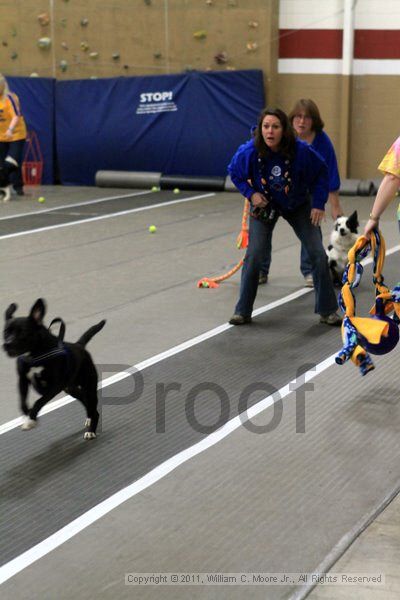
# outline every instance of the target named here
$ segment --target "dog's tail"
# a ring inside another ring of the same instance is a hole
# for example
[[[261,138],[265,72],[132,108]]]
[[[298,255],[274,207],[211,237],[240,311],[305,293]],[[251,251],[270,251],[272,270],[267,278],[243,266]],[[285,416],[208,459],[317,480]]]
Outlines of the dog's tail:
[[[89,342],[104,326],[106,322],[106,320],[102,320],[97,324],[91,327],[81,336],[77,342],[77,344],[81,345],[81,346],[85,347]]]

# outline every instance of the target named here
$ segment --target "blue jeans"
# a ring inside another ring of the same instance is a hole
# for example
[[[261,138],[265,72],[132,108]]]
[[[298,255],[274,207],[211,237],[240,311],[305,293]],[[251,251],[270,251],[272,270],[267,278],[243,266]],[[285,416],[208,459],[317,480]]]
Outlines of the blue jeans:
[[[330,275],[327,258],[322,242],[319,228],[311,224],[310,217],[310,204],[305,204],[292,211],[287,211],[283,216],[292,227],[296,235],[305,247],[311,260],[314,283],[315,297],[315,312],[323,315],[327,315],[337,310],[338,306],[335,292]],[[249,244],[245,256],[241,279],[240,294],[234,313],[246,316],[251,316],[257,292],[259,275],[262,261],[264,257],[268,239],[272,234],[274,224],[271,225],[250,217],[249,230]]]
[[[261,263],[260,272],[264,275],[268,275],[269,273],[272,255],[272,236],[273,230],[277,221],[275,221],[269,229],[267,237],[266,242],[264,257]],[[312,274],[312,266],[311,261],[306,248],[303,243],[301,246],[301,255],[300,270],[304,277],[308,275]],[[320,227],[318,227],[320,234],[322,241],[322,232]]]

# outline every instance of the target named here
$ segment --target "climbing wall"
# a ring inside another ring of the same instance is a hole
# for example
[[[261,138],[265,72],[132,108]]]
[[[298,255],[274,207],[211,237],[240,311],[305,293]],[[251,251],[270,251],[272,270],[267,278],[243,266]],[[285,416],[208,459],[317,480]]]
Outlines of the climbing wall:
[[[36,45],[39,39],[48,35],[51,26],[42,27],[37,18],[44,10],[38,10],[38,6],[47,8],[49,4],[48,0],[41,2],[34,0],[0,0],[0,59],[1,71],[8,75],[29,75],[36,72],[44,77],[51,77],[53,73],[51,51],[44,52]]]
[[[9,75],[28,75],[35,74],[63,79],[173,73],[191,70],[209,70],[262,69],[267,77],[273,76],[277,54],[279,0],[106,0],[88,0],[84,2],[76,0],[0,0],[0,62],[2,71]]]

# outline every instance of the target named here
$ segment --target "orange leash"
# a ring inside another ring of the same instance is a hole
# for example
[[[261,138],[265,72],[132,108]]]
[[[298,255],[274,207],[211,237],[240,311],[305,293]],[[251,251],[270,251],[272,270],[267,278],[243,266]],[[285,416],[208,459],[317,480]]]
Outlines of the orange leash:
[[[231,270],[224,274],[213,278],[204,277],[197,282],[197,288],[214,288],[219,287],[219,283],[233,276],[243,265],[243,257]],[[237,238],[236,244],[238,249],[245,249],[248,245],[248,239],[249,233],[248,220],[250,208],[249,202],[245,198],[242,219],[241,230]]]

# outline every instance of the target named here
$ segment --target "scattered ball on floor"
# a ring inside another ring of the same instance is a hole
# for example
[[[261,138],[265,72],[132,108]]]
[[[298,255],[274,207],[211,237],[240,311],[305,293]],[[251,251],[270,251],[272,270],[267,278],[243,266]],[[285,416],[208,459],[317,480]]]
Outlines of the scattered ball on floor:
[[[156,192],[160,191],[160,188],[157,186],[153,186],[151,189],[152,192]]]
[[[40,203],[44,203],[45,201],[45,197],[42,196],[38,198],[38,202]]]
[[[149,232],[151,233],[155,233],[157,231],[157,227],[154,225],[150,225],[149,228]]]
[[[180,193],[180,189],[178,188],[174,188],[173,192],[174,194],[178,194]]]

